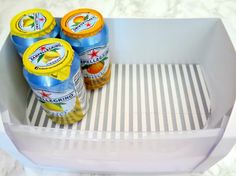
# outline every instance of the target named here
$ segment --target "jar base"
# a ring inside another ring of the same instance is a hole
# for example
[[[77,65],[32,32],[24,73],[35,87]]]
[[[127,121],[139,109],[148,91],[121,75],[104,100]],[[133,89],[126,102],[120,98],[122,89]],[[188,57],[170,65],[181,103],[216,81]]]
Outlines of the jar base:
[[[87,90],[91,90],[98,89],[102,87],[110,81],[111,75],[111,69],[110,67],[112,66],[109,66],[109,68],[107,72],[100,78],[95,79],[85,78],[84,79],[85,85]]]
[[[47,117],[53,121],[55,123],[64,125],[68,125],[73,124],[77,122],[80,122],[83,118],[85,115],[85,114],[81,116],[76,116],[76,112],[74,117],[72,117],[68,118],[67,116],[63,117],[47,116]]]
[[[54,123],[66,125],[67,124],[71,124],[81,121],[85,115],[87,111],[86,109],[83,110],[81,106],[80,100],[76,99],[76,103],[72,111],[67,114],[66,115],[62,117],[50,115],[47,115],[47,117],[51,119]]]

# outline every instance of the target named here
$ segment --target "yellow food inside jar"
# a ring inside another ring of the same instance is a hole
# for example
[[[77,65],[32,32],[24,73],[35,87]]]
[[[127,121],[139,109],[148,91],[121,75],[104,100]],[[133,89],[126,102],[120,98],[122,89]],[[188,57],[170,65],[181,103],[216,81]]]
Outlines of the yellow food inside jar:
[[[84,78],[84,81],[87,89],[97,89],[102,87],[110,81],[111,73],[111,65],[110,65],[106,73],[99,78],[94,79],[88,78]]]
[[[80,101],[76,97],[76,102],[74,107],[73,110],[64,116],[62,117],[52,116],[48,116],[53,122],[61,124],[72,124],[81,120],[84,116],[85,115],[81,107]]]

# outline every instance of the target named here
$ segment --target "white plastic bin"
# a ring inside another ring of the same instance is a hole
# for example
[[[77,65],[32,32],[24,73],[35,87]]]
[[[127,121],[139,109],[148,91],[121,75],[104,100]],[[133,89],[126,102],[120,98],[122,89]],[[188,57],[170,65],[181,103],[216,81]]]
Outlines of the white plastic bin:
[[[226,155],[235,143],[236,135],[236,110],[235,106],[236,84],[236,54],[225,29],[220,19],[107,19],[106,21],[110,29],[110,48],[112,60],[112,77],[110,83],[101,89],[89,92],[90,109],[86,117],[79,123],[67,126],[53,124],[47,117],[27,85],[22,74],[22,63],[9,39],[9,31],[3,31],[0,42],[0,90],[1,94],[0,101],[0,146],[14,156],[28,167],[35,167],[76,172],[151,173],[175,173],[202,172],[211,166]]]

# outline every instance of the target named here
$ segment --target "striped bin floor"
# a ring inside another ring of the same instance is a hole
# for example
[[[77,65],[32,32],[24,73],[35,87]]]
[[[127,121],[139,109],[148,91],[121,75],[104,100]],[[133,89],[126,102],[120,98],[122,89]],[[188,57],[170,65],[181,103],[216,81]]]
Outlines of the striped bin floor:
[[[110,83],[106,85],[102,88],[94,91],[88,91],[89,110],[87,114],[81,122],[70,125],[62,125],[56,124],[46,117],[46,113],[42,108],[32,92],[29,94],[28,101],[27,115],[31,125],[50,128],[76,129],[82,131],[120,131],[131,132],[180,131],[201,129],[205,126],[210,113],[210,100],[209,95],[200,66],[195,64],[112,64],[112,73]]]

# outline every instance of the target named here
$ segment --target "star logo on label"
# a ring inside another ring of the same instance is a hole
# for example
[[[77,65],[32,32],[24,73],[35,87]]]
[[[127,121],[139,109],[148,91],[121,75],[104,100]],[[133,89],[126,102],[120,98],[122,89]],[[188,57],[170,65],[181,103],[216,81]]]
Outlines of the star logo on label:
[[[39,21],[43,22],[44,20],[44,18],[39,18]]]
[[[96,50],[98,51],[92,50],[91,53],[87,54],[90,56],[90,60],[91,59],[95,57],[98,57],[98,52],[100,51]]]
[[[92,25],[89,23],[87,23],[86,26],[89,27]]]
[[[52,95],[43,91],[40,92],[40,93],[43,98],[49,98],[49,96]]]
[[[42,51],[43,51],[47,48],[45,46],[41,46],[40,49]]]

